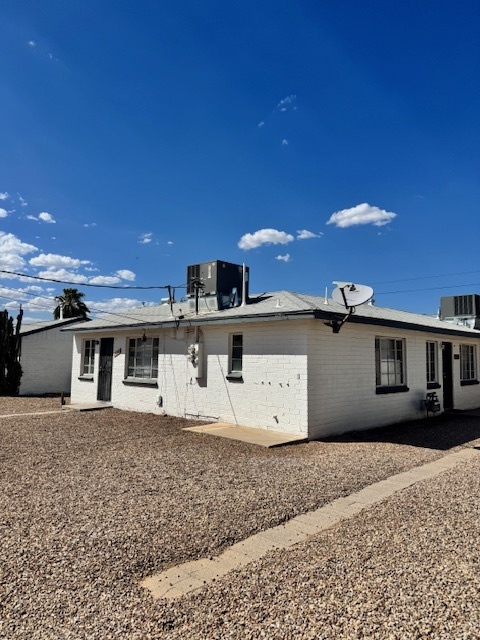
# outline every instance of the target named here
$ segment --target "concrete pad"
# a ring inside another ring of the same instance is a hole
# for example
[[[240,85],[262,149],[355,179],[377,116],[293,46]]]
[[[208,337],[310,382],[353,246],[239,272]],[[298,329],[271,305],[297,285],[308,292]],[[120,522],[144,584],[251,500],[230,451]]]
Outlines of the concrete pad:
[[[283,433],[266,429],[261,429],[242,426],[223,422],[184,428],[183,430],[198,433],[202,433],[235,440],[269,448],[290,444],[299,443],[307,441],[307,437],[296,434]]]
[[[154,598],[173,599],[184,595],[207,585],[231,571],[243,567],[273,551],[284,550],[300,542],[307,540],[312,536],[391,496],[398,491],[413,485],[422,480],[436,476],[448,469],[480,455],[480,451],[472,447],[467,447],[461,450],[446,455],[442,460],[443,464],[435,461],[397,475],[369,486],[349,496],[338,499],[314,511],[295,517],[286,523],[256,534],[234,545],[215,558],[192,561],[170,568],[166,572],[145,578],[140,584],[151,592]]]
[[[102,402],[96,402],[94,403],[77,403],[63,406],[62,409],[68,411],[68,410],[81,412],[86,411],[90,411],[101,410],[111,408],[114,406],[110,403]]]

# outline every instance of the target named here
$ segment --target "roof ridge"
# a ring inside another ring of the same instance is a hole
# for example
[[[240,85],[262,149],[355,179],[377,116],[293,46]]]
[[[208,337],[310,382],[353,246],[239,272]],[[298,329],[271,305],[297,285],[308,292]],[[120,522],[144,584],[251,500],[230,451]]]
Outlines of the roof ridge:
[[[290,299],[290,301],[297,305],[299,308],[304,309],[306,304],[308,308],[312,307],[302,298],[302,294],[297,293],[292,291],[284,290],[281,291],[276,293],[280,293],[282,294],[286,297]]]

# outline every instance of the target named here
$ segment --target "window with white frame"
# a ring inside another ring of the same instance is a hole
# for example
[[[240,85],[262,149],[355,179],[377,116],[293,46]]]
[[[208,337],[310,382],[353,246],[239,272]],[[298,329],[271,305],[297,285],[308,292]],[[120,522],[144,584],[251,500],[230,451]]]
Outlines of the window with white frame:
[[[95,340],[91,339],[83,340],[82,366],[81,371],[81,375],[94,375],[95,346]]]
[[[233,377],[236,376],[240,377],[242,373],[243,367],[243,334],[231,334],[230,337],[229,360],[229,376]]]
[[[475,345],[461,344],[460,347],[460,380],[463,382],[473,381],[476,380],[476,358]]]
[[[437,342],[431,341],[426,341],[426,378],[427,384],[431,384],[438,383],[438,347]]]
[[[375,340],[376,375],[376,384],[377,388],[386,387],[384,388],[402,387],[406,384],[405,365],[405,340],[392,338],[378,337]]]
[[[158,378],[158,362],[159,338],[144,338],[130,338],[128,341],[128,354],[127,377],[131,378],[154,379]]]

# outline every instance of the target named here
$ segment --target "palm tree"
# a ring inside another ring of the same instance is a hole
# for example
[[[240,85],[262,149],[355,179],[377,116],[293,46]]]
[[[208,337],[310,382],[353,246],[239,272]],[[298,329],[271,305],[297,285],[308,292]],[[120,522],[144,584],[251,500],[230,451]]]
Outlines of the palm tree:
[[[85,294],[79,291],[75,288],[64,288],[62,294],[55,297],[55,301],[58,303],[53,313],[54,319],[78,317],[82,317],[86,319],[89,309],[83,301]]]

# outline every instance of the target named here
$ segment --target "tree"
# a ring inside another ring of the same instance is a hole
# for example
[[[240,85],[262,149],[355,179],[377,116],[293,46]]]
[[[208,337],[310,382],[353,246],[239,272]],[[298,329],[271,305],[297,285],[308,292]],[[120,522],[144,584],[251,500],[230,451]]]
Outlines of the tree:
[[[0,396],[10,396],[18,394],[22,373],[22,369],[20,363],[20,349],[21,343],[20,330],[23,313],[21,308],[17,320],[15,327],[13,319],[6,310],[0,313]]]
[[[62,294],[55,297],[56,302],[58,303],[53,314],[55,319],[65,318],[82,317],[86,319],[89,309],[83,301],[85,294],[79,291],[75,288],[64,288]]]

